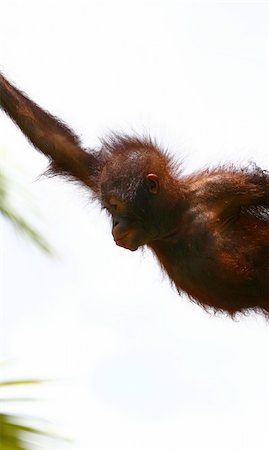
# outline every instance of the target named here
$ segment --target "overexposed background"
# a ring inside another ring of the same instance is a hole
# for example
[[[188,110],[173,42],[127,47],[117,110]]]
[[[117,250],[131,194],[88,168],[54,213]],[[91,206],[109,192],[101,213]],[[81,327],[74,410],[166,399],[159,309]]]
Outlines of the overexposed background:
[[[12,201],[44,234],[57,252],[54,260],[44,256],[30,243],[16,234],[11,226],[2,220],[1,305],[0,358],[13,361],[6,369],[8,376],[33,376],[62,379],[54,390],[44,393],[51,399],[31,407],[21,404],[16,410],[37,412],[60,423],[65,431],[77,439],[76,450],[128,449],[133,450],[197,450],[264,450],[268,448],[268,328],[264,319],[253,314],[233,320],[222,316],[213,316],[178,296],[148,251],[131,253],[114,245],[105,215],[88,202],[88,193],[61,180],[36,179],[46,169],[46,159],[34,150],[10,120],[1,113],[0,120],[0,143],[5,173],[18,180],[12,191]],[[187,171],[229,160],[242,164],[252,160],[269,169],[268,144],[268,19],[267,2],[184,2],[169,0],[138,0],[134,2],[119,0],[60,1],[2,0],[0,13],[0,69],[19,87],[38,103],[71,125],[89,148],[97,146],[100,137],[112,130],[143,133],[148,132],[184,162]]]

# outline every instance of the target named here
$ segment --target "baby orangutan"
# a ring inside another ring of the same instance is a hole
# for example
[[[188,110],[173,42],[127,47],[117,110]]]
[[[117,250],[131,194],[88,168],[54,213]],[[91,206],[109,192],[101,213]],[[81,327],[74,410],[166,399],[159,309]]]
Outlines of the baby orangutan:
[[[133,251],[142,246],[149,247],[179,291],[186,292],[191,299],[204,307],[226,312],[230,315],[253,308],[268,315],[269,311],[269,174],[255,166],[239,169],[232,167],[219,167],[213,170],[203,170],[187,176],[182,175],[168,155],[160,149],[152,140],[113,134],[109,139],[103,140],[99,151],[84,149],[74,132],[58,119],[42,109],[10,83],[0,73],[0,106],[11,118],[34,146],[49,158],[50,164],[49,172],[79,182],[92,191],[93,195],[108,212],[112,219],[112,234],[117,245]]]

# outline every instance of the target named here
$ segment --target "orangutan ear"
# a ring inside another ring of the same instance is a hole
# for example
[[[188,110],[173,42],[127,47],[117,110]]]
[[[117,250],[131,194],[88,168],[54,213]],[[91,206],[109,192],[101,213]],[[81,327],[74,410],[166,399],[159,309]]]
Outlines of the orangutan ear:
[[[159,179],[157,175],[151,173],[146,176],[146,178],[149,192],[153,194],[158,194],[160,189],[159,183]]]

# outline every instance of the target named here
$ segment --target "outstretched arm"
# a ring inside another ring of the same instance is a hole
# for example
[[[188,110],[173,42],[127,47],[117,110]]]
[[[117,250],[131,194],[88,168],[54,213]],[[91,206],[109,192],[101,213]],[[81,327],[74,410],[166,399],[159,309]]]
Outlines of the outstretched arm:
[[[62,175],[68,175],[80,181],[92,189],[96,191],[96,173],[98,170],[99,160],[95,152],[89,153],[83,150],[78,137],[74,134],[72,130],[64,124],[58,119],[42,109],[25,95],[5,79],[0,72],[0,108],[4,110],[18,126],[24,134],[36,148],[48,157],[51,163],[51,172]]]

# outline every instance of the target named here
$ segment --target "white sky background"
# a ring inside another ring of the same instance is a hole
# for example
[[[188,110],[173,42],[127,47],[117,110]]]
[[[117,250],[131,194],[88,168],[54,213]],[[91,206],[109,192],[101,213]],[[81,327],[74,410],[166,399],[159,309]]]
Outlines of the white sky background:
[[[15,233],[11,225],[1,222],[4,247],[2,262],[1,358],[12,358],[15,363],[6,372],[11,376],[65,377],[65,381],[47,391],[52,400],[30,408],[62,423],[63,429],[79,440],[75,450],[106,449],[153,450],[216,450],[266,450],[268,443],[268,332],[265,320],[253,314],[233,321],[229,318],[212,316],[178,296],[147,251],[131,253],[114,245],[105,215],[88,202],[88,194],[60,180],[35,179],[46,167],[46,160],[32,148],[8,118],[0,114],[0,145],[4,152],[4,168],[35,199],[18,199],[14,185],[13,201],[26,217],[38,226],[57,251],[58,258],[49,259]],[[229,160],[240,163],[254,160],[264,168],[269,168],[268,149],[268,16],[266,3],[183,3],[171,0],[155,1],[58,1],[2,0],[0,19],[0,66],[6,75],[38,103],[63,119],[75,129],[89,147],[97,146],[99,138],[110,130],[149,132],[180,159],[184,158],[187,171]],[[30,411],[26,406],[20,405],[20,411]],[[33,202],[40,215],[35,215]]]

